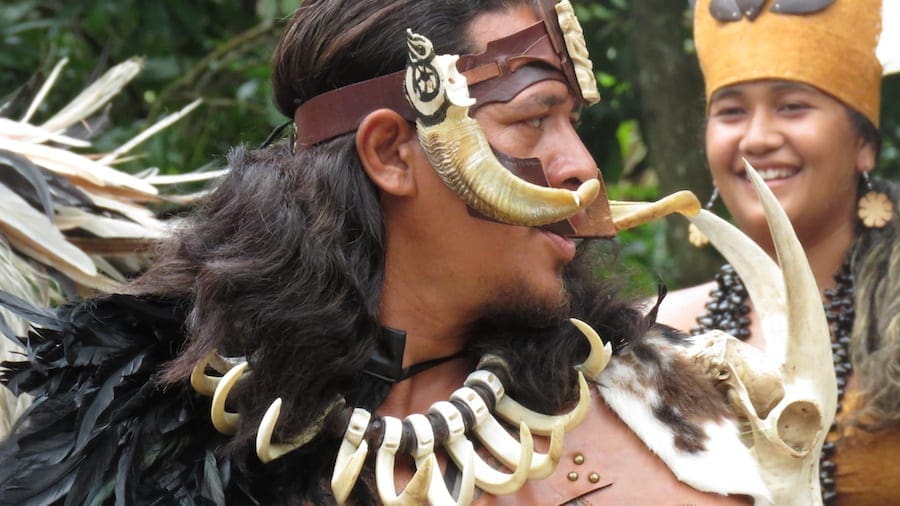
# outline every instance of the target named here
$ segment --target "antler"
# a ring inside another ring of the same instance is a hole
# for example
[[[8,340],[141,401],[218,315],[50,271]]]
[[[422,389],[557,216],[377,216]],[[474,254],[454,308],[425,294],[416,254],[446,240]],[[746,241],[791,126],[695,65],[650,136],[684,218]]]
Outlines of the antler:
[[[787,217],[772,193],[750,164],[745,161],[748,177],[756,190],[768,220],[781,269],[752,241],[732,226],[706,212],[691,219],[732,264],[743,279],[763,324],[770,363],[782,372],[784,394],[767,415],[758,413],[751,399],[753,393],[748,390],[749,383],[740,378],[739,363],[724,364],[729,372],[726,382],[731,388],[729,395],[749,420],[753,433],[753,450],[776,504],[821,504],[818,470],[819,454],[836,411],[837,393],[835,373],[832,367],[830,336],[819,292],[802,248]],[[747,346],[728,335],[732,346]]]

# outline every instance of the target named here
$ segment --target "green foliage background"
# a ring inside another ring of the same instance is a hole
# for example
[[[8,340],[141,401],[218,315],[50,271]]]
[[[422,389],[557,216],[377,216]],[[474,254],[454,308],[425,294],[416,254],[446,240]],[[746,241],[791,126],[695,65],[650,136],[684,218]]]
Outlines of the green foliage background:
[[[60,79],[36,117],[37,122],[55,112],[106,69],[132,56],[142,56],[147,62],[142,73],[109,108],[109,123],[94,140],[97,151],[109,150],[137,134],[161,116],[179,109],[196,98],[204,98],[203,106],[141,147],[141,158],[130,163],[133,171],[155,166],[164,174],[194,170],[212,163],[219,164],[230,146],[242,143],[257,145],[284,119],[273,107],[269,81],[269,59],[279,32],[298,0],[88,0],[77,2],[62,0],[5,0],[0,6],[0,104],[7,104],[2,114],[15,118],[25,110],[47,73],[64,57],[70,60]],[[648,128],[657,119],[647,109],[637,84],[643,70],[663,63],[639,60],[635,47],[655,35],[644,30],[653,20],[635,18],[636,7],[651,0],[579,0],[574,2],[585,31],[604,101],[585,112],[580,131],[605,174],[612,198],[642,200],[658,198],[660,186],[695,189],[702,200],[709,185],[705,177],[686,178],[652,165],[646,140]],[[694,280],[679,276],[679,265],[686,263],[672,255],[664,238],[684,223],[669,220],[620,236],[623,260],[634,269],[638,286],[651,287],[659,278],[675,286]],[[886,79],[884,90],[882,176],[896,179],[900,172],[900,75]],[[693,61],[687,1],[661,3],[677,21],[671,28],[683,43],[679,49]],[[684,118],[685,123],[702,122],[702,91],[698,89],[674,90],[675,100],[696,103],[697,118]],[[695,145],[683,147],[696,153],[700,148],[699,136]],[[679,155],[666,153],[656,159]]]

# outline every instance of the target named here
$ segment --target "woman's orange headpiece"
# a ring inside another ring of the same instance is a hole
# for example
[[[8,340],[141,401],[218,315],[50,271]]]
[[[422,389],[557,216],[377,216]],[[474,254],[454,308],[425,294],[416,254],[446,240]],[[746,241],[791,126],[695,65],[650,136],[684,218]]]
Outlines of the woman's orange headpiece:
[[[694,9],[694,38],[706,85],[707,102],[716,90],[736,83],[766,79],[783,79],[809,84],[831,95],[859,112],[878,126],[882,75],[900,69],[900,43],[896,40],[897,32],[882,28],[898,21],[898,0],[873,0],[697,0]]]

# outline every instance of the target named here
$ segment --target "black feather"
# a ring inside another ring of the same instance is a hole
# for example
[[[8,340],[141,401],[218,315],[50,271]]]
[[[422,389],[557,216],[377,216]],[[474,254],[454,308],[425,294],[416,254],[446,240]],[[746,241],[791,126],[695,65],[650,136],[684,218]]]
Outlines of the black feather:
[[[0,303],[43,326],[20,340],[28,345],[26,361],[4,363],[3,382],[18,392],[28,392],[37,399],[28,412],[20,419],[9,438],[0,445],[0,460],[8,465],[0,466],[0,504],[225,504],[259,503],[246,477],[233,474],[231,460],[220,451],[228,440],[213,429],[208,417],[209,399],[199,396],[187,385],[169,385],[164,389],[156,382],[162,366],[173,358],[173,351],[181,348],[185,339],[183,305],[177,301],[114,295],[46,311],[6,294],[0,294]]]
[[[0,170],[0,181],[21,196],[32,205],[38,204],[50,221],[54,221],[54,206],[49,187],[45,178],[44,171],[25,157],[10,151],[0,149],[0,168],[9,167],[12,171]]]

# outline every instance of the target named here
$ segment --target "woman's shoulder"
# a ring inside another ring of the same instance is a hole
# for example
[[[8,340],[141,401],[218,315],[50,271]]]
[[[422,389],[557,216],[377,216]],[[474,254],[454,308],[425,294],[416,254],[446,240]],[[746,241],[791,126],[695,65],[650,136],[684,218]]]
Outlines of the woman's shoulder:
[[[697,325],[696,318],[705,311],[705,306],[709,299],[709,294],[716,286],[715,280],[705,283],[669,292],[660,304],[657,315],[657,322],[688,332]]]

